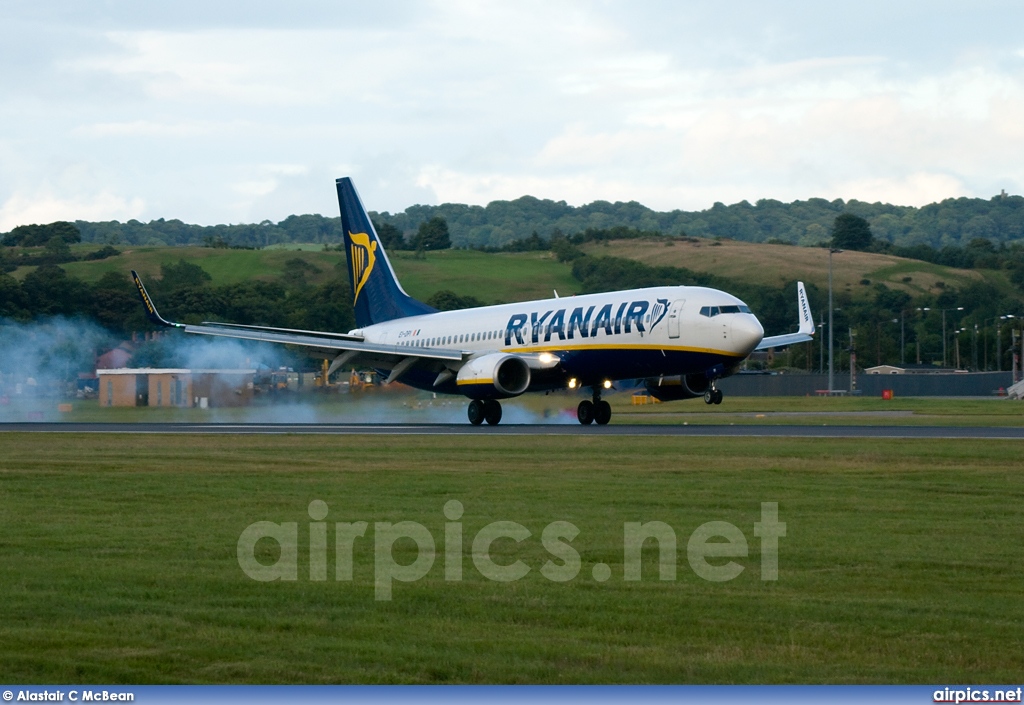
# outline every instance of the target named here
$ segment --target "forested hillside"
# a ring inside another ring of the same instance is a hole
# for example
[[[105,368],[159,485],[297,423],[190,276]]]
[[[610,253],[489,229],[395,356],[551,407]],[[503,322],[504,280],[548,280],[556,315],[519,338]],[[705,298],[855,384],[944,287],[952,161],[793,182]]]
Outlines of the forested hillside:
[[[40,227],[28,245],[0,247],[0,283],[0,339],[10,331],[24,331],[9,321],[28,322],[58,316],[85,318],[118,335],[150,329],[127,271],[142,271],[165,316],[189,322],[208,320],[295,328],[346,331],[354,325],[347,268],[339,248],[233,250],[216,247],[130,247],[72,243],[74,231],[60,224]],[[393,265],[411,294],[442,310],[549,296],[554,288],[563,295],[660,285],[696,284],[725,289],[746,300],[770,334],[789,332],[797,321],[795,279],[805,280],[816,320],[826,312],[828,249],[733,243],[614,228],[543,239],[538,235],[516,241],[497,251],[438,248],[393,252]],[[977,238],[968,247],[926,248],[932,258],[963,262],[958,269],[876,252],[845,251],[835,257],[835,325],[841,341],[853,336],[860,342],[862,363],[913,361],[954,364],[973,369],[1007,368],[1011,357],[1012,329],[1019,328],[1024,308],[1024,246],[997,246]],[[820,362],[821,347],[801,345],[777,363],[807,369]],[[156,357],[143,359],[146,364],[163,364]]]
[[[597,201],[580,207],[526,196],[512,201],[496,201],[484,206],[445,204],[435,206],[413,205],[401,213],[372,213],[378,224],[392,226],[410,245],[422,224],[439,217],[447,222],[453,247],[499,247],[537,232],[544,240],[559,232],[569,234],[592,229],[627,227],[645,231],[710,238],[727,238],[750,242],[779,242],[813,246],[828,241],[834,219],[841,213],[850,213],[867,219],[877,240],[904,247],[924,245],[939,249],[982,238],[998,244],[1024,239],[1024,197],[1001,194],[990,199],[951,199],[919,208],[855,201],[812,199],[787,203],[766,199],[751,204],[745,201],[727,206],[718,202],[707,210],[656,212],[638,203]],[[83,242],[116,245],[200,245],[258,247],[284,243],[340,243],[340,219],[334,216],[293,215],[277,223],[202,226],[185,224],[180,220],[75,222]],[[28,225],[0,236],[4,244],[16,245],[33,236]]]

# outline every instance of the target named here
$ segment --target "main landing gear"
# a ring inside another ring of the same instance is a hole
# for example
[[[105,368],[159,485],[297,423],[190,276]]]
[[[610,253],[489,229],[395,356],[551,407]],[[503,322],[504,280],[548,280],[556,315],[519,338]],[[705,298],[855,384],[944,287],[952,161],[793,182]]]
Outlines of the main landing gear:
[[[489,399],[485,400],[472,400],[469,405],[468,410],[468,416],[469,420],[472,425],[479,425],[486,421],[490,425],[495,425],[500,422],[502,415],[502,409],[500,403],[496,400]]]
[[[722,403],[723,397],[723,392],[717,389],[713,380],[704,394],[704,402],[709,405],[713,404],[717,405]]]
[[[604,425],[610,422],[611,414],[611,409],[609,403],[601,399],[599,393],[595,393],[593,400],[584,400],[579,403],[577,411],[577,417],[580,423],[584,425],[588,425],[594,422],[600,425]]]

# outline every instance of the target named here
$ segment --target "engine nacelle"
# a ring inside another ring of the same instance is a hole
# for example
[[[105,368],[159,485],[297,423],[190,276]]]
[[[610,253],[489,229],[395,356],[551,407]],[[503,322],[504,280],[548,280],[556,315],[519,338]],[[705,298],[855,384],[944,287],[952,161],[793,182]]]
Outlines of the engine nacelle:
[[[505,353],[493,353],[470,359],[459,370],[456,379],[459,392],[471,398],[486,399],[507,398],[517,396],[525,392],[529,386],[531,378],[530,368],[521,357]]]
[[[687,375],[667,377],[662,379],[652,378],[645,380],[645,387],[650,395],[661,401],[668,401],[688,399],[701,397],[710,386],[710,381],[706,375],[701,373]]]

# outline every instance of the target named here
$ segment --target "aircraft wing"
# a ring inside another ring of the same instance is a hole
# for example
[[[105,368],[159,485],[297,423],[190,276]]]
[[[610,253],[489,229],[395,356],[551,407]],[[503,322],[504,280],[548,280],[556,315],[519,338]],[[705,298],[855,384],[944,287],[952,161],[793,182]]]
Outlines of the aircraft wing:
[[[789,334],[765,337],[754,350],[761,350],[771,348],[782,347],[812,340],[815,328],[803,282],[798,282],[798,308],[800,324],[798,332]]]
[[[309,355],[332,360],[329,375],[342,365],[357,363],[364,366],[392,370],[388,381],[392,381],[418,361],[451,362],[461,362],[467,357],[462,351],[446,349],[408,347],[365,342],[361,336],[337,333],[207,322],[197,325],[178,323],[166,320],[158,312],[136,271],[132,270],[132,276],[146,309],[147,315],[153,323],[166,327],[176,328],[186,333],[259,341],[303,347]]]

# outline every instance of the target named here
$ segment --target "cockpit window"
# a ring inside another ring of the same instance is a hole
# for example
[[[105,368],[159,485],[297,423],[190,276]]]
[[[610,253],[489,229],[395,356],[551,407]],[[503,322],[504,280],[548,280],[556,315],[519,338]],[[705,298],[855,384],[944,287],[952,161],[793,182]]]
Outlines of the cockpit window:
[[[739,313],[752,313],[749,307],[744,304],[739,305],[711,306],[702,307],[699,312],[701,316],[712,317],[720,314]]]

